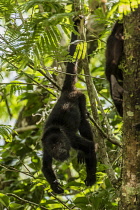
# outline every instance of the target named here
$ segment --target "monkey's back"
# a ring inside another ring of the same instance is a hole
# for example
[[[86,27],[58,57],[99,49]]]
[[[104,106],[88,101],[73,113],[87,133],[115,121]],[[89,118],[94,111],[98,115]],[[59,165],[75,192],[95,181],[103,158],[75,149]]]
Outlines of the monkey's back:
[[[81,116],[79,106],[79,96],[82,94],[76,90],[73,91],[69,92],[66,91],[62,92],[61,96],[60,97],[56,103],[46,122],[45,128],[50,126],[53,125],[63,126],[62,127],[73,131],[77,131],[79,127],[81,119]]]

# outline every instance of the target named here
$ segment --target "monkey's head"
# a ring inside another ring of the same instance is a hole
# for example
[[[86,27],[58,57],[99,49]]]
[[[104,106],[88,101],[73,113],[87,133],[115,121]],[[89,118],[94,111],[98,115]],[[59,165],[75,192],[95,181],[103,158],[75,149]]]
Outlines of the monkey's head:
[[[124,28],[122,23],[120,23],[117,21],[114,27],[114,29],[112,33],[113,33],[118,40],[123,40],[124,39],[123,34]]]
[[[60,130],[51,129],[51,132],[45,134],[44,139],[46,140],[44,141],[45,151],[46,149],[49,155],[50,153],[50,156],[59,161],[63,161],[62,162],[69,158],[70,147],[70,143],[68,138],[64,132],[59,129]]]

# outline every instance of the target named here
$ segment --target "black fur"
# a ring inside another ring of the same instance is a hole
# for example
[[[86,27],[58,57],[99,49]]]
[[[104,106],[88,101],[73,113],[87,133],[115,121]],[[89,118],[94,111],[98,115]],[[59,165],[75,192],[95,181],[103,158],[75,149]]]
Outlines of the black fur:
[[[109,36],[107,41],[106,58],[106,66],[105,73],[108,80],[110,84],[110,89],[111,95],[117,110],[121,117],[122,115],[123,117],[123,109],[122,105],[123,99],[123,77],[122,70],[118,67],[120,63],[123,53],[123,47],[124,43],[123,36],[123,24],[117,21],[115,24],[110,36]]]
[[[92,131],[89,122],[87,121],[86,100],[84,94],[83,94],[75,88],[76,76],[76,70],[77,62],[68,62],[66,71],[67,73],[65,79],[60,98],[58,100],[48,118],[46,122],[42,139],[43,151],[43,165],[42,170],[53,191],[56,193],[62,193],[65,191],[61,187],[56,177],[52,168],[52,162],[53,158],[60,161],[63,161],[69,158],[69,152],[71,147],[75,149],[80,151],[78,154],[78,162],[86,162],[86,166],[87,176],[85,182],[87,186],[93,185],[96,181],[96,157]],[[76,48],[76,46],[74,43],[70,45],[70,55],[73,56]],[[76,19],[74,23],[74,28],[78,33],[78,26],[80,23],[80,19]],[[77,36],[73,32],[72,35],[71,42],[77,40]],[[79,130],[80,135],[76,134]]]

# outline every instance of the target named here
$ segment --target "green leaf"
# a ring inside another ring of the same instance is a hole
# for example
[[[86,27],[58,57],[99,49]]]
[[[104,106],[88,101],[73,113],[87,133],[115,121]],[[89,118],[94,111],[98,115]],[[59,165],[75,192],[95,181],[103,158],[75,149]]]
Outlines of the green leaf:
[[[23,205],[15,203],[11,203],[10,206],[9,204],[10,210],[21,209],[19,208],[23,207]]]
[[[1,202],[4,206],[8,207],[9,205],[9,197],[7,195],[0,193],[0,204]]]
[[[74,202],[75,204],[78,203],[86,203],[84,204],[88,203],[88,198],[84,197],[77,197]]]
[[[12,132],[14,132],[10,125],[0,125],[0,136],[1,136],[6,140],[4,141],[11,142],[13,137],[12,136]]]

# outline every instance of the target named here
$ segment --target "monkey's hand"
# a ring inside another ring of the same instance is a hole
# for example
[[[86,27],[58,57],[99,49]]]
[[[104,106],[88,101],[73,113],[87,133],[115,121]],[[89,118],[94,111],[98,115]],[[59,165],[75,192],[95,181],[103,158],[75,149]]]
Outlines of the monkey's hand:
[[[81,164],[85,163],[85,153],[81,151],[78,151],[77,159],[79,164]]]
[[[111,75],[110,86],[111,84],[111,92],[113,100],[117,102],[122,102],[124,89],[123,88],[118,82],[115,76],[113,75]]]
[[[122,100],[123,96],[124,89],[118,84],[117,83],[114,87],[113,89],[112,87],[112,97],[114,101],[118,102],[122,102],[123,98]]]
[[[91,185],[95,184],[96,180],[96,175],[95,174],[91,174],[86,176],[88,177],[85,179],[85,182],[86,186],[93,186]]]
[[[60,183],[56,180],[51,184],[52,191],[53,190],[55,193],[60,194],[64,193],[64,191],[61,187]]]

